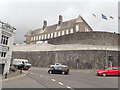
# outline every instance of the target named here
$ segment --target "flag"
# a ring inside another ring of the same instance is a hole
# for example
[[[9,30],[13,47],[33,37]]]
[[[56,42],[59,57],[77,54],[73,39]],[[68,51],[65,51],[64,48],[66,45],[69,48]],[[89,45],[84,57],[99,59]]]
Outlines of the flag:
[[[115,19],[111,16],[110,17],[111,19]]]
[[[95,16],[97,15],[93,14],[92,13],[93,17],[97,17]]]
[[[106,16],[102,14],[102,19],[103,19],[107,20],[107,16]]]

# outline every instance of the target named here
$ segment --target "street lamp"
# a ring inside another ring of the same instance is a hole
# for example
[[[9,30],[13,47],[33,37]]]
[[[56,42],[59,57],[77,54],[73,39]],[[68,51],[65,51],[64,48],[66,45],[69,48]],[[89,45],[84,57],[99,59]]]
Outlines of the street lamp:
[[[108,63],[107,52],[107,43],[106,45],[106,67],[108,67]]]

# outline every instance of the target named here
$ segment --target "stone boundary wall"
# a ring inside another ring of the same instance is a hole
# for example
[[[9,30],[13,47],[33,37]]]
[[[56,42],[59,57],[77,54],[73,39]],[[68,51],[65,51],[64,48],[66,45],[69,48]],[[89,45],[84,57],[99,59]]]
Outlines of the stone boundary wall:
[[[48,40],[48,43],[51,44],[59,45],[60,44],[79,44],[94,45],[105,45],[114,46],[118,46],[119,43],[120,46],[120,42],[118,43],[118,39],[120,36],[120,34],[105,32],[79,32],[75,33],[67,35],[62,36]]]
[[[76,68],[81,69],[92,69],[94,68],[99,69],[103,69],[106,65],[106,56],[113,56],[113,66],[118,66],[118,51],[113,51],[97,50],[70,50],[66,51],[39,51],[29,52],[17,51],[13,51],[12,56],[12,60],[15,59],[28,59],[29,61],[32,65],[32,66],[41,67],[48,67],[52,64],[59,62],[59,63],[67,65],[71,68],[76,69]],[[108,57],[107,58],[108,60]]]

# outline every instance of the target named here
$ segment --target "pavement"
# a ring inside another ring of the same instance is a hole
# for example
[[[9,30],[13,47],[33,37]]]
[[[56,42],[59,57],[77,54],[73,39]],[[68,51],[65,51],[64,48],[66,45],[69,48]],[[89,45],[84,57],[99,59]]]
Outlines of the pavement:
[[[21,75],[19,70],[15,71],[17,72],[10,71],[8,75],[7,74],[7,78],[5,80],[5,75],[1,75],[0,78],[2,81],[12,80],[23,76],[26,75],[27,71],[22,71],[22,73]]]

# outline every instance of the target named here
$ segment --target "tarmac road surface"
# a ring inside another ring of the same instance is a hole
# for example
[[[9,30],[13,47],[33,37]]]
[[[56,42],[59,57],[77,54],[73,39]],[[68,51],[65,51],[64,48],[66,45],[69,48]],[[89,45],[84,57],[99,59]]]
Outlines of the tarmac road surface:
[[[47,73],[48,69],[44,68],[40,68],[34,67],[30,69],[26,75],[26,76],[18,78],[18,79],[11,80],[5,81],[3,82],[3,86],[1,87],[6,88],[66,88],[70,89],[79,88],[118,88],[118,77],[114,76],[110,76],[106,77],[96,76],[95,72],[94,71],[82,70],[70,70],[70,73],[68,75],[54,74],[49,74]]]

